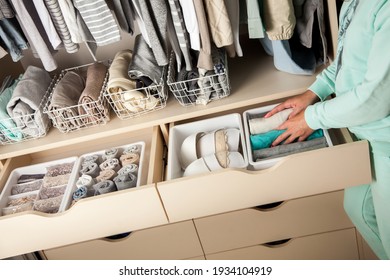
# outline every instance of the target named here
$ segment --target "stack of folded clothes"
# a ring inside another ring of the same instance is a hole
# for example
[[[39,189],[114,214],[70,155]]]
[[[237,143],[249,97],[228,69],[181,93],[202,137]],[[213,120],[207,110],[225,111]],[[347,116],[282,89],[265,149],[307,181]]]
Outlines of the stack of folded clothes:
[[[268,118],[264,118],[263,115],[249,114],[248,123],[249,128],[251,149],[252,149],[253,161],[259,161],[267,159],[271,159],[281,157],[300,152],[308,151],[328,146],[323,130],[315,130],[304,142],[297,142],[271,147],[271,145],[276,138],[286,130],[279,130],[277,129],[281,124],[287,120],[293,109],[286,109]]]

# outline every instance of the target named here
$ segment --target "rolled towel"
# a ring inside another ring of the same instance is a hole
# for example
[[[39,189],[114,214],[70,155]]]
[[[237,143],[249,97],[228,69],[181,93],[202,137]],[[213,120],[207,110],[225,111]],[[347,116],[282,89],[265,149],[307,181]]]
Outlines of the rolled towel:
[[[119,150],[116,148],[113,148],[105,150],[103,155],[102,156],[103,161],[108,160],[106,159],[118,158],[119,154]]]
[[[98,195],[107,193],[112,192],[117,190],[117,189],[113,181],[109,180],[108,180],[97,183],[93,187],[95,190],[95,195]]]
[[[106,160],[101,164],[99,166],[101,170],[111,169],[117,171],[121,168],[121,166],[119,160],[116,158],[111,158],[113,159],[108,159]]]
[[[85,86],[85,81],[83,77],[77,73],[73,71],[67,71],[58,82],[56,86],[54,87],[49,107],[49,112],[54,112],[54,114],[51,114],[54,122],[60,130],[64,130],[66,131],[78,128],[83,124],[82,120],[79,116],[77,108],[78,102],[83,91]]]
[[[107,180],[113,180],[113,178],[117,176],[117,174],[115,170],[110,169],[106,169],[101,171],[100,172],[99,176],[96,177],[97,182],[101,182]]]
[[[45,135],[50,125],[50,121],[47,115],[43,113],[43,106],[41,103],[50,85],[52,79],[47,71],[38,67],[29,65],[27,68],[21,79],[15,88],[12,97],[7,105],[8,114],[12,117],[19,128],[27,135],[37,137]]]
[[[103,102],[98,102],[102,95],[101,95],[103,88],[108,68],[102,63],[96,62],[87,67],[87,75],[85,87],[78,101],[79,106],[78,107],[78,113],[81,115],[88,115],[88,121],[98,123],[104,120],[108,113],[108,109]]]
[[[250,134],[256,134],[265,133],[271,130],[274,130],[280,125],[286,121],[293,110],[294,109],[286,109],[284,110],[279,112],[268,118],[261,117],[257,116],[250,117],[248,120],[249,130],[250,130]]]
[[[125,154],[121,155],[120,160],[120,161],[123,167],[124,166],[131,164],[138,164],[139,162],[139,158],[140,158],[139,154],[133,153],[128,153],[130,154]]]
[[[86,165],[81,169],[80,173],[83,174],[91,176],[92,178],[96,178],[99,174],[100,170],[98,165],[96,164],[98,163],[91,163],[87,165]]]
[[[136,187],[137,180],[137,176],[131,173],[128,173],[124,175],[120,175],[114,178],[114,182],[118,190],[122,190],[130,188]]]
[[[125,175],[129,173],[136,175],[138,174],[138,170],[139,168],[137,164],[129,164],[124,166],[118,171],[118,175]]]

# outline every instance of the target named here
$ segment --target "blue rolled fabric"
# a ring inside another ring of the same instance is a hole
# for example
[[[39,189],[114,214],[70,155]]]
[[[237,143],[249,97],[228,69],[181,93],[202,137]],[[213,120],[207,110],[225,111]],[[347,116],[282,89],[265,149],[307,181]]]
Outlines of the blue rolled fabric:
[[[275,141],[277,137],[284,133],[287,130],[271,130],[265,133],[251,135],[250,138],[251,146],[252,150],[256,150],[265,148],[269,148],[273,142],[274,141]],[[307,139],[308,140],[316,139],[317,138],[325,136],[322,129],[318,129],[313,132]]]

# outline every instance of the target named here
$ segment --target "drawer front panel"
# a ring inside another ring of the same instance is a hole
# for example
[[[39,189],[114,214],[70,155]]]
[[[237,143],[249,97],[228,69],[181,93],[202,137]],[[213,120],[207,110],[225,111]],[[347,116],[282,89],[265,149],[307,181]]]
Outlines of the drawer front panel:
[[[112,235],[118,233],[137,230],[167,224],[168,220],[154,182],[147,183],[154,177],[154,167],[158,166],[158,160],[162,166],[162,159],[154,159],[155,155],[159,153],[151,149],[160,147],[161,138],[158,134],[158,129],[148,129],[137,134],[120,139],[115,139],[111,142],[99,143],[91,147],[84,145],[85,150],[81,149],[73,151],[74,155],[79,155],[88,152],[128,143],[134,143],[141,140],[145,141],[145,157],[140,187],[133,188],[94,197],[84,198],[64,212],[56,214],[49,214],[33,211],[28,211],[0,217],[0,230],[2,237],[0,241],[0,259],[21,254],[67,245]],[[71,149],[57,154],[58,150],[48,152],[27,156],[23,156],[7,160],[1,172],[1,179],[7,178],[13,169],[49,159],[51,160],[71,155]]]
[[[229,250],[288,238],[292,238],[330,231],[354,227],[343,210],[343,191],[339,191],[305,198],[287,201],[275,208],[265,211],[260,211],[253,208],[197,219],[194,220],[202,245],[206,254]]]
[[[348,229],[346,230],[337,231],[314,235],[293,239],[285,244],[273,247],[272,246],[260,245],[228,251],[220,253],[206,255],[206,259],[215,260],[254,260],[258,259],[271,260],[354,260],[359,259],[355,229]]]
[[[348,187],[371,182],[371,173],[368,146],[367,141],[359,141],[287,156],[274,166],[265,170],[253,171],[230,169],[218,171],[199,176],[187,177],[158,183],[157,187],[170,221],[177,221],[206,216],[251,207],[258,205],[324,193],[342,189]]]
[[[187,221],[179,223],[171,224],[153,228],[133,232],[128,236],[119,240],[100,239],[62,247],[43,251],[46,258],[50,260],[61,259],[75,260],[86,259],[86,260],[95,259],[105,260],[112,259],[181,259],[204,258],[202,249],[192,221]]]

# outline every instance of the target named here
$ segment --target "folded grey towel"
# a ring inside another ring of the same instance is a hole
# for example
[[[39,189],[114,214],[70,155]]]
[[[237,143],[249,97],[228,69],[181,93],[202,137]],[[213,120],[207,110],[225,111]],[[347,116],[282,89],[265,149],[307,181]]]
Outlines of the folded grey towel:
[[[51,83],[51,77],[45,70],[34,66],[28,66],[20,81],[15,88],[12,96],[7,105],[7,112],[12,117],[19,128],[27,135],[37,137],[45,135],[50,125],[49,117],[43,113],[43,106],[40,106],[43,99]]]
[[[82,120],[78,116],[78,112],[77,107],[79,99],[85,87],[85,81],[83,77],[77,73],[73,71],[67,71],[60,79],[57,84],[53,90],[49,107],[49,112],[52,112],[53,121],[57,126],[61,130],[65,130],[67,131],[72,129],[79,128],[83,124]]]
[[[129,65],[128,72],[129,77],[134,80],[140,79],[141,77],[145,76],[152,80],[155,84],[159,84],[162,77],[163,67],[159,66],[155,58],[151,48],[148,45],[144,39],[141,34],[136,36],[134,44],[133,56],[131,61]]]
[[[266,159],[270,159],[280,157],[282,157],[296,153],[308,151],[325,147],[328,147],[327,142],[325,137],[321,137],[301,142],[297,142],[283,145],[279,145],[274,147],[263,149],[253,150],[253,155],[254,161],[260,161]]]

